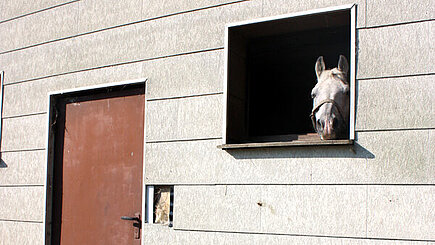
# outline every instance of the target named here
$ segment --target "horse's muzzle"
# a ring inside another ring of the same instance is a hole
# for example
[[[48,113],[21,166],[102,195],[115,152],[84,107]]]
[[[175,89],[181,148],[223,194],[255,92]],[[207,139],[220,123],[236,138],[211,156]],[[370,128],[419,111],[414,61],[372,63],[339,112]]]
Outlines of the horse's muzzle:
[[[335,101],[331,99],[326,99],[321,101],[318,105],[314,107],[310,115],[314,130],[320,135],[322,140],[344,138],[346,137],[347,127],[346,128],[347,123],[345,121],[339,105]],[[321,106],[328,103],[331,103],[337,109],[339,118],[335,117],[327,116],[324,121],[318,120],[316,122],[316,117],[315,115]]]
[[[326,140],[331,139],[335,139],[336,137],[336,131],[335,126],[337,126],[336,120],[329,118],[325,120],[319,125],[317,125],[318,129],[319,129],[318,131],[322,139]]]

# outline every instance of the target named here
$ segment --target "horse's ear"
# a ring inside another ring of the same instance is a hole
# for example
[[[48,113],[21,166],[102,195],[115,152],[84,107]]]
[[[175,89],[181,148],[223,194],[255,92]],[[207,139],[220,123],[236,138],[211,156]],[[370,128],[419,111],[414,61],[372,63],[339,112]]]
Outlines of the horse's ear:
[[[325,70],[325,64],[323,58],[323,56],[319,56],[317,60],[315,66],[315,71],[318,79],[319,78],[320,78],[321,73]]]
[[[340,55],[339,57],[338,68],[340,71],[347,74],[348,70],[349,70],[349,66],[346,58],[344,57],[346,56]]]

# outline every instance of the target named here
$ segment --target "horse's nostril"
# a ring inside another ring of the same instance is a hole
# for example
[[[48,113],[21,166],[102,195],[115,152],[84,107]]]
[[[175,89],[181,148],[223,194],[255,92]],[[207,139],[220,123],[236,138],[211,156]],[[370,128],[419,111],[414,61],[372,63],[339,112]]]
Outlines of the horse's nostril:
[[[325,122],[322,120],[318,119],[317,122],[317,131],[322,132],[324,130],[324,126]]]

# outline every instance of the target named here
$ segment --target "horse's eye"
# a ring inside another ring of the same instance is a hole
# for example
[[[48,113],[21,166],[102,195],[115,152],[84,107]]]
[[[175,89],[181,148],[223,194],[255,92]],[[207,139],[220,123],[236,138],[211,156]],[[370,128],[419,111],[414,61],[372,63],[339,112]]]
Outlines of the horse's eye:
[[[311,93],[311,98],[315,98],[316,95],[313,93]]]

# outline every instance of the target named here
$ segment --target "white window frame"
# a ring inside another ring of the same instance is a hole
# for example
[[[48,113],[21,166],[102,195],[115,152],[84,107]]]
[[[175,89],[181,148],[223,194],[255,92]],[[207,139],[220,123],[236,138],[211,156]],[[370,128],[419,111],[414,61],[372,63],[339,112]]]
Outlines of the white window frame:
[[[154,223],[154,186],[152,185],[147,185],[146,188],[146,208],[145,219],[145,223],[152,224]]]
[[[238,22],[228,24],[225,26],[224,61],[224,65],[225,69],[224,74],[224,82],[223,86],[224,90],[224,101],[223,140],[223,145],[217,147],[226,149],[231,148],[232,144],[228,144],[227,137],[227,110],[229,93],[228,89],[229,41],[229,30],[234,27],[263,22],[283,19],[303,16],[317,14],[346,10],[350,11],[351,19],[350,24],[351,28],[350,35],[350,72],[351,76],[349,77],[350,87],[350,104],[349,127],[349,142],[352,143],[355,139],[355,94],[356,64],[356,12],[357,4],[347,4],[349,5],[344,5],[305,11],[257,19]],[[275,145],[272,143],[257,144],[251,147],[283,146],[281,145]],[[333,143],[329,143],[325,140],[325,144],[335,144]],[[303,144],[293,144],[296,145],[305,145]],[[230,146],[228,148],[224,145]],[[287,145],[291,147],[291,144]],[[239,148],[237,145],[235,148]]]
[[[2,127],[3,111],[3,107],[4,89],[4,71],[0,71],[0,158],[1,156],[1,152],[2,146],[1,148],[2,134]]]

